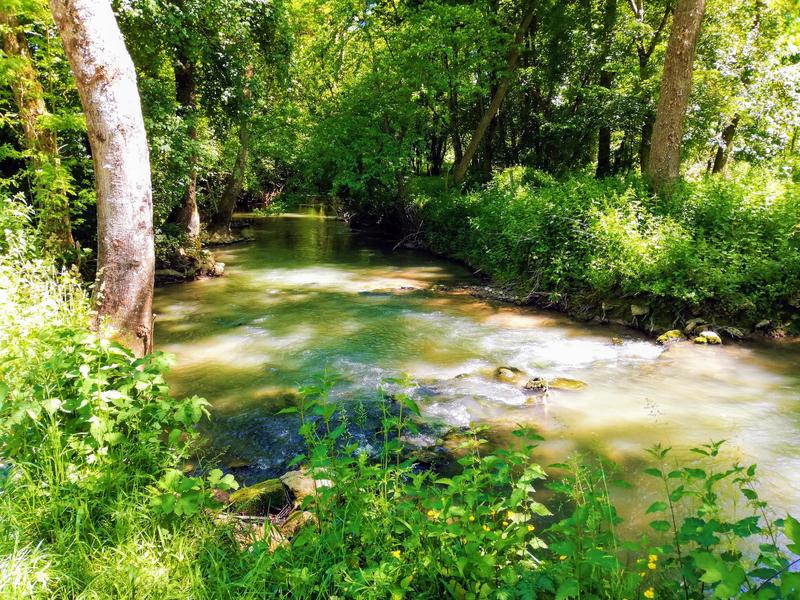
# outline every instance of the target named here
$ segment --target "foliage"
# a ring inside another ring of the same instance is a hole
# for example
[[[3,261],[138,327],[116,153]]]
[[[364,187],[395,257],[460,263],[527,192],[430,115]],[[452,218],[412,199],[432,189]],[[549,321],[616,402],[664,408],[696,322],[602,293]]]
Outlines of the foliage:
[[[466,194],[422,191],[413,193],[424,228],[424,242],[431,249],[459,258],[505,285],[513,287],[524,297],[572,306],[582,301],[595,306],[622,298],[650,302],[675,315],[699,315],[753,324],[766,317],[785,323],[794,313],[800,281],[800,241],[798,234],[797,184],[788,176],[766,169],[745,169],[728,178],[706,177],[687,183],[667,201],[652,197],[639,178],[597,180],[586,176],[573,176],[557,181],[539,172],[516,168],[499,173],[489,185]]]

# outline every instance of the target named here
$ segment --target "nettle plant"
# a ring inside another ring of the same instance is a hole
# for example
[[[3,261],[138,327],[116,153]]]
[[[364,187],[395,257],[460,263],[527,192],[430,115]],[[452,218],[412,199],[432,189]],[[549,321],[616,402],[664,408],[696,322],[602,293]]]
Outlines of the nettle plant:
[[[690,450],[708,462],[708,466],[676,466],[671,469],[667,463],[672,449],[656,445],[647,452],[660,463],[658,467],[648,468],[645,473],[662,481],[666,500],[653,503],[646,512],[665,516],[651,522],[649,526],[666,537],[658,551],[663,555],[663,578],[655,587],[668,597],[683,598],[739,598],[749,600],[791,599],[800,597],[800,572],[792,571],[800,562],[800,523],[791,516],[781,519],[770,519],[767,503],[760,499],[755,488],[756,464],[745,467],[735,464],[719,472],[715,467],[723,442],[713,442]]]
[[[171,361],[158,352],[137,360],[128,349],[84,329],[58,328],[38,333],[36,352],[24,358],[8,352],[0,369],[0,422],[0,448],[4,457],[25,472],[25,478],[47,497],[59,522],[72,516],[73,511],[59,505],[60,500],[83,498],[85,502],[75,504],[85,516],[96,516],[109,499],[143,490],[186,457],[196,434],[193,427],[208,413],[206,401],[195,396],[179,400],[171,396],[163,376]]]

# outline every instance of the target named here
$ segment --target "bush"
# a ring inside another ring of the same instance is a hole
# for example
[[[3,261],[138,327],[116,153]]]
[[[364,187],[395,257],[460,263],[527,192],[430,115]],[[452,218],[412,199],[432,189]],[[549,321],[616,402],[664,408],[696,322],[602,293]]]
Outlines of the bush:
[[[666,201],[651,196],[639,178],[597,180],[580,174],[557,182],[547,175],[519,167],[500,172],[488,186],[468,193],[419,191],[414,195],[424,224],[424,241],[431,249],[460,259],[522,295],[565,304],[581,302],[597,305],[620,298],[651,303],[674,316],[700,315],[750,325],[766,318],[782,324],[798,317],[800,279],[800,189],[791,177],[765,169],[753,169],[728,178],[710,177],[685,184]]]

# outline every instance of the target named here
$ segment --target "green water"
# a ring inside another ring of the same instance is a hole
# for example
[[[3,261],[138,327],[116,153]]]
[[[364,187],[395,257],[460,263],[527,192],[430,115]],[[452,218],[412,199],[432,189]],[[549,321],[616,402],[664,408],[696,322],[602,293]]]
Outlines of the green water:
[[[342,376],[333,396],[344,401],[372,397],[381,378],[406,373],[418,384],[411,388],[426,417],[455,425],[489,423],[494,441],[502,441],[516,423],[532,424],[548,439],[541,449],[541,461],[560,460],[574,450],[594,449],[621,463],[634,478],[643,458],[643,449],[657,442],[684,448],[714,439],[729,439],[729,456],[744,463],[759,462],[764,495],[781,511],[800,508],[800,348],[791,345],[702,347],[683,343],[665,350],[632,330],[582,324],[561,315],[488,303],[464,294],[430,291],[431,285],[469,283],[472,276],[460,266],[424,253],[393,249],[336,221],[297,215],[257,220],[254,242],[217,251],[217,258],[227,264],[225,277],[159,288],[156,299],[157,347],[178,357],[170,382],[178,394],[202,394],[212,403],[214,420],[205,430],[232,466],[242,465],[245,478],[278,471],[298,451],[295,420],[273,414],[291,400],[292,390],[326,368]],[[554,390],[544,399],[530,398],[518,386],[495,381],[491,372],[500,365],[516,367],[529,376],[574,378],[588,384],[580,391]]]

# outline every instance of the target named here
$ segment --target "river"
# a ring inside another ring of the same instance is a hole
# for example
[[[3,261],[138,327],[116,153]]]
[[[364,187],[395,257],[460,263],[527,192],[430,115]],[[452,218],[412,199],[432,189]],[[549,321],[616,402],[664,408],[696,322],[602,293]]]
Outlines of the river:
[[[374,396],[381,379],[407,373],[416,384],[411,389],[426,418],[458,426],[473,423],[488,425],[494,443],[501,443],[516,424],[532,424],[545,439],[536,456],[545,465],[577,451],[595,451],[619,463],[634,481],[645,461],[644,449],[658,442],[681,450],[713,440],[727,440],[726,460],[759,464],[761,493],[779,513],[800,509],[800,348],[795,344],[732,344],[712,348],[682,342],[666,349],[631,329],[582,323],[555,312],[525,309],[431,288],[474,282],[470,273],[461,266],[426,253],[394,248],[367,234],[351,231],[343,222],[305,215],[258,218],[253,242],[216,251],[217,259],[226,263],[225,277],[159,287],[155,298],[157,348],[177,356],[177,364],[168,378],[175,394],[199,394],[211,401],[213,418],[202,430],[225,464],[245,482],[278,473],[299,450],[295,416],[274,416],[293,399],[294,389],[325,369],[340,376],[332,397],[346,401]],[[515,367],[527,377],[570,378],[586,383],[581,390],[551,390],[546,397],[530,396],[517,385],[496,380],[492,374],[498,366]]]

